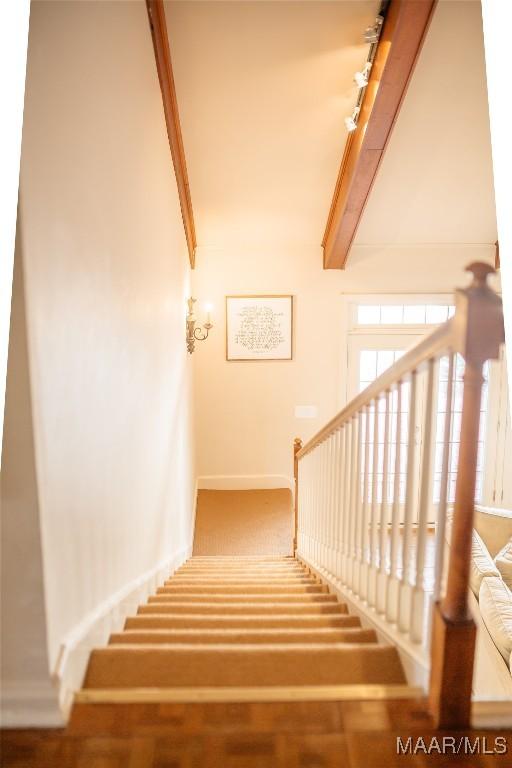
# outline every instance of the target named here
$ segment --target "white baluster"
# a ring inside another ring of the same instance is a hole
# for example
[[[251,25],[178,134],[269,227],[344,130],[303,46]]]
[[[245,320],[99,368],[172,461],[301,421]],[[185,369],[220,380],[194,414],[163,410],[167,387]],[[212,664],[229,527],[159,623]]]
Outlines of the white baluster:
[[[309,466],[309,498],[308,521],[308,556],[312,561],[314,558],[313,542],[314,522],[315,489],[315,452],[314,450],[308,454]]]
[[[328,459],[327,455],[328,447],[326,440],[321,445],[322,467],[322,482],[321,507],[320,530],[320,541],[321,545],[320,556],[320,562],[322,569],[325,569],[326,549],[326,539],[325,534],[326,528],[327,506],[327,489],[328,483],[327,479],[328,469]]]
[[[357,431],[358,424],[356,415],[351,418],[351,460],[350,483],[349,527],[348,538],[348,557],[347,580],[348,585],[352,590],[354,581],[353,580],[356,553],[355,540],[356,519],[357,511],[356,507],[357,503],[358,469],[357,442],[358,438]]]
[[[307,522],[309,507],[309,454],[299,460],[299,507],[297,544],[298,554],[303,555],[307,555]]]
[[[317,449],[317,485],[315,521],[315,558],[317,565],[321,565],[320,550],[321,547],[320,542],[321,516],[322,498],[322,444]]]
[[[311,556],[315,564],[317,561],[317,555],[318,555],[316,543],[317,520],[318,502],[318,486],[319,480],[318,473],[319,467],[318,458],[320,449],[319,447],[315,447],[312,454],[313,460],[313,503],[311,513]]]
[[[373,442],[372,480],[371,503],[371,518],[369,542],[369,561],[370,565],[368,579],[368,592],[367,599],[370,606],[375,605],[376,597],[376,592],[377,570],[376,566],[377,546],[377,518],[378,496],[378,476],[379,454],[379,398],[374,399],[374,419]]]
[[[398,616],[398,591],[399,583],[397,577],[398,555],[400,528],[400,494],[401,460],[402,420],[402,382],[400,381],[396,389],[397,407],[395,441],[395,453],[393,499],[391,527],[390,554],[390,576],[387,584],[386,617],[390,623],[396,623]]]
[[[360,584],[360,574],[361,556],[360,547],[362,523],[361,482],[362,484],[362,449],[363,427],[363,413],[361,409],[357,415],[357,438],[356,461],[356,473],[355,518],[353,549],[353,568],[352,589],[359,596]]]
[[[402,547],[402,572],[399,593],[399,606],[398,625],[401,631],[408,631],[410,624],[410,612],[412,588],[410,581],[410,558],[411,554],[413,517],[415,494],[415,476],[414,476],[416,409],[417,371],[412,371],[410,385],[409,420],[407,440],[408,441],[407,460],[406,491],[404,517],[404,527]]]
[[[453,405],[454,353],[450,351],[449,360],[448,375],[443,442],[442,469],[440,487],[440,494],[437,518],[436,532],[433,599],[436,603],[440,598],[444,563],[446,518],[447,512],[449,466],[450,458],[450,443]]]
[[[336,509],[336,451],[337,433],[335,432],[330,436],[331,452],[330,461],[331,465],[330,482],[330,495],[331,499],[330,510],[331,512],[328,538],[329,542],[329,571],[332,577],[335,567],[335,539]]]
[[[350,492],[350,473],[351,457],[350,453],[351,443],[351,423],[350,419],[345,425],[344,466],[343,479],[343,520],[342,543],[342,568],[341,579],[343,584],[347,585],[348,557],[348,542],[349,520]]]
[[[321,534],[322,549],[321,552],[321,564],[323,569],[326,570],[327,560],[327,539],[328,517],[328,510],[329,468],[329,445],[328,440],[325,440],[323,444],[323,477],[322,500],[322,511]]]
[[[326,466],[325,471],[325,506],[324,529],[324,567],[327,571],[329,570],[330,548],[329,536],[330,520],[330,510],[331,500],[330,496],[331,480],[331,471],[332,467],[331,462],[331,445],[328,437],[325,442],[325,462]]]
[[[333,568],[332,572],[335,579],[339,578],[339,546],[340,524],[340,476],[341,472],[340,468],[341,452],[341,431],[339,428],[334,435],[334,514],[333,539],[334,549]]]
[[[321,531],[322,509],[322,482],[323,464],[322,460],[323,444],[321,443],[317,449],[318,456],[317,457],[318,462],[317,489],[316,512],[316,518],[315,522],[316,526],[316,532],[315,536],[316,544],[315,548],[316,550],[316,559],[317,565],[321,566],[321,537],[320,535]]]
[[[387,577],[386,560],[389,534],[388,527],[388,489],[389,467],[390,419],[390,390],[385,393],[384,399],[385,407],[384,430],[383,463],[382,497],[380,511],[380,530],[379,553],[379,566],[377,586],[377,597],[376,604],[377,610],[381,613],[385,613],[386,601],[386,589]]]
[[[344,511],[344,498],[345,458],[346,454],[345,447],[346,439],[345,435],[346,431],[346,425],[342,425],[339,434],[339,454],[338,477],[339,482],[338,487],[338,496],[339,500],[338,511],[338,525],[337,548],[338,553],[336,574],[338,580],[341,584],[343,569],[343,549]]]
[[[360,570],[360,580],[359,593],[362,599],[366,599],[368,592],[368,581],[369,567],[368,562],[369,540],[369,482],[370,438],[370,407],[366,406],[364,410],[365,414],[365,438],[364,461],[363,488],[362,521],[360,539],[360,557],[361,561]]]
[[[428,531],[428,516],[431,504],[432,475],[431,471],[432,453],[432,420],[434,393],[435,363],[434,359],[429,359],[428,364],[426,401],[423,443],[421,475],[416,554],[416,565],[411,605],[411,621],[410,636],[412,641],[418,643],[423,639],[424,619],[425,619],[424,606],[425,591],[424,586],[424,574],[426,554],[426,547]]]
[[[331,435],[327,440],[327,461],[328,465],[327,478],[327,509],[325,534],[326,552],[326,571],[331,574],[331,568],[333,545],[331,533],[334,515],[333,507],[334,505],[333,491],[334,457],[334,446]]]

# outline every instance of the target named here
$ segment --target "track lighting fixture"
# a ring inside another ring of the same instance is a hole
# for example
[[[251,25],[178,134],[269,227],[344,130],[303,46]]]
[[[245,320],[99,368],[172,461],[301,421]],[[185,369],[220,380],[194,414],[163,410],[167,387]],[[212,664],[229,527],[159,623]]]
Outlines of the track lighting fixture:
[[[354,77],[354,81],[359,89],[356,105],[353,114],[344,120],[346,128],[349,133],[355,131],[357,127],[358,117],[364,97],[364,93],[369,81],[369,75],[377,51],[378,43],[381,33],[386,12],[389,5],[389,0],[382,0],[379,13],[376,17],[374,24],[366,29],[364,33],[364,39],[370,46],[365,64],[362,70],[355,73]]]

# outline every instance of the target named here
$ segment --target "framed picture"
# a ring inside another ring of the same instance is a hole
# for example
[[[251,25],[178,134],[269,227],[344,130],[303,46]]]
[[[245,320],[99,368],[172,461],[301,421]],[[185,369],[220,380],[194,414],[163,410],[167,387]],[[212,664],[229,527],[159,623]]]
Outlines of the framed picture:
[[[293,297],[288,295],[226,296],[226,357],[227,361],[282,360],[292,360]]]

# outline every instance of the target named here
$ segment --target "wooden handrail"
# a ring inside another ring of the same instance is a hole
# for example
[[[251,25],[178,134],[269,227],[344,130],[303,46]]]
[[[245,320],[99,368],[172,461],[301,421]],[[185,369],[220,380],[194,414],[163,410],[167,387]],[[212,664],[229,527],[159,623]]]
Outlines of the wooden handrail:
[[[432,399],[434,361],[448,354],[453,373],[453,355],[460,354],[465,362],[462,411],[450,554],[447,570],[447,587],[443,599],[435,604],[432,625],[431,652],[431,672],[429,696],[431,711],[438,726],[444,728],[466,728],[469,724],[476,629],[468,608],[468,595],[476,480],[483,370],[485,361],[499,358],[500,345],[505,341],[501,298],[487,285],[488,276],[495,271],[490,264],[472,263],[467,268],[474,276],[469,287],[455,291],[455,315],[405,354],[353,400],[303,447],[297,438],[294,444],[295,508],[295,547],[297,538],[298,492],[300,460],[323,443],[351,420],[365,411],[367,420],[369,405],[411,376],[412,380],[425,363],[429,365],[430,403]],[[428,459],[422,470],[422,503],[427,505],[429,476]],[[438,538],[437,547],[443,547],[445,542]],[[426,437],[427,449],[432,442]],[[375,431],[378,423],[375,409]],[[377,467],[377,453],[373,465]],[[418,567],[421,574],[421,559]]]

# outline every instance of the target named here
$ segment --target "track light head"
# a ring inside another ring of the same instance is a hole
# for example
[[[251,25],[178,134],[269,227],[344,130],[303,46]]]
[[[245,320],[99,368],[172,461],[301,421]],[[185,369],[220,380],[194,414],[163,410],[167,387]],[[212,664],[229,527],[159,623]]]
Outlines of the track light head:
[[[354,76],[354,81],[358,87],[362,89],[363,88],[367,86],[368,82],[368,81],[365,74],[361,72],[356,72]]]
[[[363,70],[355,73],[354,77],[354,81],[358,87],[362,89],[368,85],[368,76],[372,66],[371,62],[367,61]]]
[[[346,130],[350,133],[356,130],[357,126],[357,119],[360,111],[360,107],[356,107],[350,117],[346,117],[344,121],[345,122]]]

